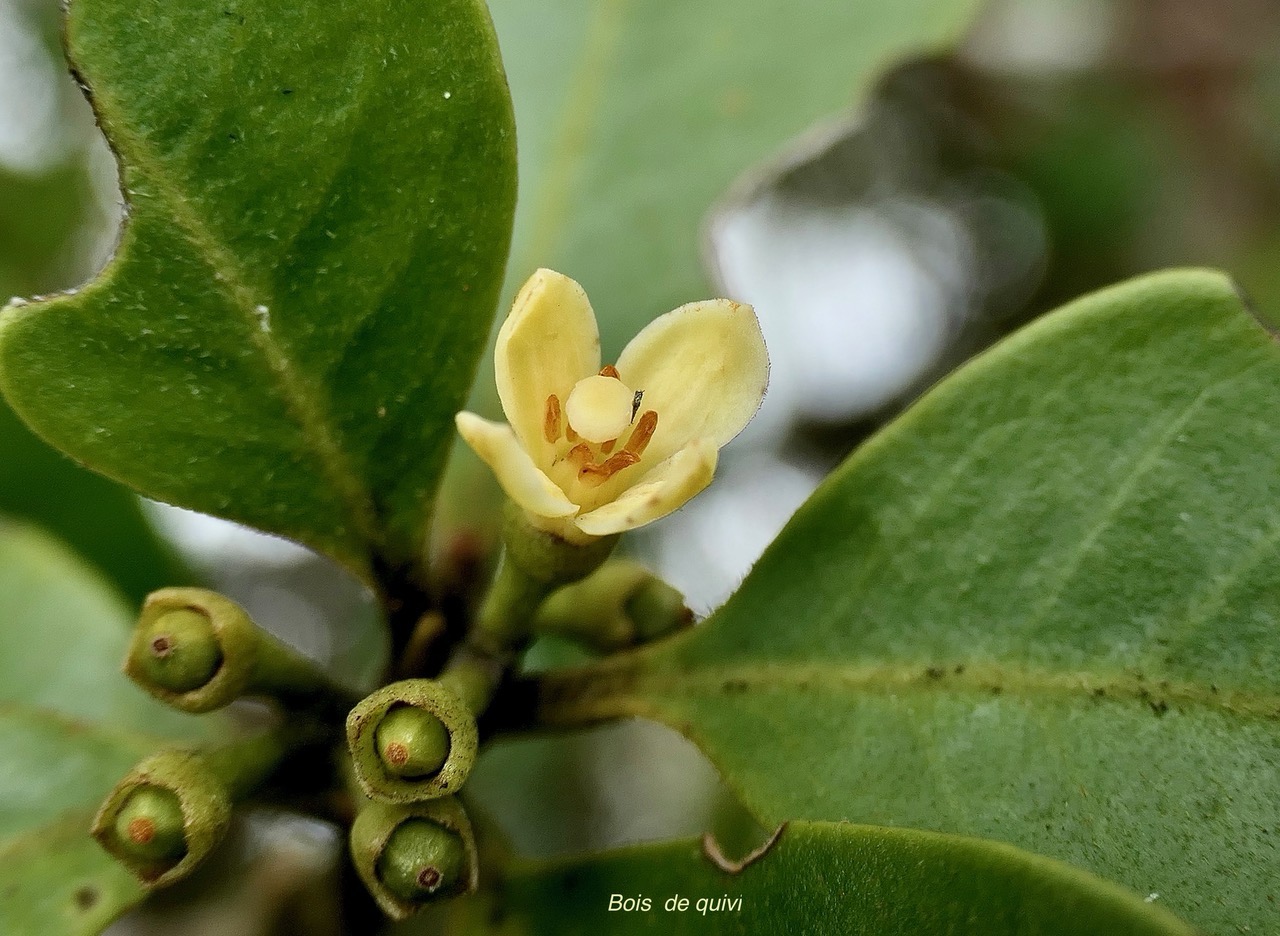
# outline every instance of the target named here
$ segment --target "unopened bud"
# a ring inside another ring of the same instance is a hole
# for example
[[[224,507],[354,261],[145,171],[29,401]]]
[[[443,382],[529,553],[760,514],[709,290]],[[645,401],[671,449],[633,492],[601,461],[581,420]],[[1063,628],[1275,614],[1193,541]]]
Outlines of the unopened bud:
[[[103,847],[148,886],[164,886],[186,877],[216,846],[229,830],[232,805],[226,783],[211,767],[204,757],[194,751],[162,751],[141,761],[112,790],[97,813],[91,832]]]
[[[447,760],[450,748],[449,733],[438,717],[422,709],[407,704],[391,708],[382,718],[376,730],[376,745],[385,769],[393,776],[410,780],[421,779],[437,773]]]
[[[444,797],[424,802],[400,805],[366,801],[350,830],[350,851],[355,869],[382,910],[394,920],[403,920],[437,900],[473,892],[478,885],[478,858],[473,831],[461,803],[454,797]]]
[[[366,697],[354,707],[347,718],[347,736],[357,780],[366,794],[376,800],[397,803],[412,803],[458,792],[474,764],[479,740],[475,717],[461,696],[437,680],[413,679],[389,684]]]
[[[459,835],[432,821],[420,818],[411,818],[395,827],[377,863],[377,873],[380,881],[392,893],[404,901],[421,902],[436,896],[456,892],[466,864],[465,846]]]
[[[137,788],[126,798],[114,822],[114,835],[117,848],[132,855],[140,863],[175,866],[185,855],[187,850],[181,804],[176,794],[161,787],[145,785]]]
[[[148,692],[170,705],[186,711],[200,713],[222,708],[243,695],[257,695],[308,703],[321,696],[342,697],[348,695],[311,662],[257,626],[240,606],[218,593],[198,588],[164,588],[147,596],[123,666],[127,675]]]
[[[205,685],[217,671],[222,661],[222,653],[209,616],[192,608],[179,608],[162,613],[151,621],[139,641],[138,668],[153,683],[176,693],[185,693]]]

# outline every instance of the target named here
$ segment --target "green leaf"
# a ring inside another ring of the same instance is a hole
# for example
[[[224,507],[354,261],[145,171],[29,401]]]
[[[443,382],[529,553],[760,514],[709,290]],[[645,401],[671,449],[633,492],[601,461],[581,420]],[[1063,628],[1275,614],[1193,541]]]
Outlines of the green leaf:
[[[105,572],[129,598],[138,603],[151,591],[164,586],[189,583],[191,574],[183,570],[170,548],[163,544],[143,515],[137,497],[124,488],[83,469],[44,445],[0,400],[0,515],[37,523],[57,535]]]
[[[929,833],[829,823],[796,822],[788,826],[771,850],[736,875],[722,871],[703,855],[698,842],[675,842],[629,849],[595,858],[530,866],[512,875],[490,907],[465,907],[474,917],[475,931],[483,932],[484,917],[503,921],[501,931],[531,934],[658,933],[672,934],[769,933],[987,936],[1190,936],[1193,931],[1157,905],[1093,876],[1006,845]],[[649,910],[608,910],[612,896],[650,899]],[[685,909],[665,909],[671,897],[686,898]]]
[[[855,107],[881,72],[903,56],[944,47],[957,39],[981,4],[978,0],[910,0],[886,5],[866,2],[781,4],[762,0],[709,0],[655,5],[626,0],[491,1],[515,98],[525,196],[518,216],[511,274],[516,284],[542,265],[556,268],[582,282],[600,314],[606,349],[615,352],[645,322],[681,304],[707,295],[709,287],[700,262],[700,231],[704,214],[740,175],[817,121]]]
[[[108,723],[119,728],[186,736],[209,719],[196,719],[160,705],[120,673],[127,642],[136,615],[99,576],[49,536],[29,528],[0,522],[0,705],[15,703],[55,710],[66,715]]]
[[[165,739],[198,739],[219,730],[221,719],[188,717],[160,706],[119,673],[131,617],[126,607],[95,574],[47,536],[29,529],[0,523],[0,752],[0,932],[21,936],[92,933],[143,897],[142,888],[87,836],[91,815],[110,788],[136,761],[165,744]]]
[[[344,0],[315,7],[247,2],[181,3],[76,0],[66,22],[70,53],[90,91],[101,123],[120,156],[129,216],[116,255],[101,276],[80,292],[9,310],[0,321],[0,386],[16,410],[50,443],[145,494],[287,535],[333,555],[367,577],[373,561],[402,566],[419,558],[432,498],[453,434],[452,417],[463,401],[487,335],[505,262],[514,200],[514,139],[509,99],[488,15],[479,0]]]
[[[13,936],[94,936],[129,907],[140,901],[144,895],[141,884],[121,865],[112,860],[87,833],[93,812],[71,813],[61,822],[34,830],[30,835],[0,843],[0,931]]]
[[[1002,840],[1085,868],[1160,899],[1206,931],[1275,931],[1280,913],[1280,597],[1273,570],[1280,529],[1280,346],[1251,317],[1225,276],[1187,270],[1150,276],[1086,297],[1022,331],[947,379],[851,457],[800,510],[728,603],[689,635],[611,663],[547,678],[542,719],[559,725],[634,714],[664,721],[697,741],[762,822],[821,818],[930,829]]]

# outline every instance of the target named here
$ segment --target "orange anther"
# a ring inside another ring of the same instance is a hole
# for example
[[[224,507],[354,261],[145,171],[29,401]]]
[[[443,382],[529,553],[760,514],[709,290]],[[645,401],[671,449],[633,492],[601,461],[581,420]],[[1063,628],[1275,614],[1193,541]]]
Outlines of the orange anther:
[[[626,445],[624,450],[633,453],[638,459],[647,447],[656,429],[658,418],[656,411],[648,410],[641,416]]]
[[[615,366],[611,365],[606,365],[600,370],[599,375],[616,379],[620,379],[619,373]]]
[[[631,452],[624,450],[613,455],[601,464],[587,464],[580,468],[578,476],[580,482],[591,487],[600,485],[614,474],[639,462],[639,456]]]
[[[544,421],[544,435],[548,444],[558,441],[561,435],[561,405],[557,396],[553,394],[547,397]]]
[[[569,461],[580,468],[592,462],[593,454],[589,446],[585,443],[579,443],[572,448],[566,456]]]
[[[606,441],[600,444],[601,452],[607,455],[612,451],[618,439],[614,438]]]

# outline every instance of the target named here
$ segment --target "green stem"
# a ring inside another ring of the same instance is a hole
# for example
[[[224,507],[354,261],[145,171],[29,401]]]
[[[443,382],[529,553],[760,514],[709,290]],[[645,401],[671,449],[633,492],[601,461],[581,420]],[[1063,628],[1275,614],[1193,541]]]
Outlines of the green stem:
[[[482,654],[498,659],[510,657],[523,648],[529,637],[533,617],[541,603],[554,589],[554,584],[532,577],[513,561],[509,555],[504,555],[491,587],[477,615],[469,641],[470,645]]]
[[[213,774],[224,784],[231,799],[235,802],[242,801],[264,784],[291,752],[305,745],[311,738],[311,732],[295,730],[293,725],[288,724],[233,742],[204,749],[200,752]]]

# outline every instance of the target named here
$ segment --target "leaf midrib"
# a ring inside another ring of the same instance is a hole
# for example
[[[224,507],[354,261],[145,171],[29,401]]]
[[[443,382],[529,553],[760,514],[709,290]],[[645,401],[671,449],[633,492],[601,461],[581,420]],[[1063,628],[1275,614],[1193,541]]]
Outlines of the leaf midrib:
[[[339,442],[339,434],[321,397],[303,376],[270,330],[263,330],[257,310],[260,305],[274,311],[274,295],[258,297],[236,259],[190,207],[179,186],[166,171],[144,139],[126,130],[123,122],[107,118],[106,114],[115,112],[107,97],[88,90],[116,151],[129,156],[124,171],[145,177],[190,245],[209,268],[231,305],[238,311],[253,346],[263,356],[287,406],[302,430],[302,435],[340,499],[352,529],[368,554],[378,541],[375,499]],[[121,192],[127,203],[132,203],[123,174]],[[125,228],[132,224],[126,211]],[[127,239],[122,237],[120,252]]]
[[[1012,698],[1090,699],[1098,703],[1140,703],[1160,710],[1192,707],[1244,718],[1271,721],[1280,720],[1280,693],[1224,687],[1220,685],[1147,677],[1130,672],[1064,671],[981,662],[824,664],[807,662],[777,662],[685,670],[646,670],[638,658],[621,664],[550,672],[539,679],[538,724],[556,727],[568,727],[627,717],[662,717],[665,701],[709,695],[741,695],[756,690],[836,690],[866,696],[884,696],[908,693],[943,695],[1006,696]]]

